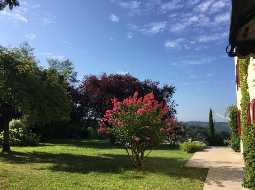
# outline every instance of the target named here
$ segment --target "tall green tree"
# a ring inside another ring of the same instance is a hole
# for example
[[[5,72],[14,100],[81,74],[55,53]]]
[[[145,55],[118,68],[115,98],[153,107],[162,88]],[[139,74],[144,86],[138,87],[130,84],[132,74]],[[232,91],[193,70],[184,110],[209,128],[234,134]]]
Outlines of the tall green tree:
[[[49,70],[54,70],[58,72],[61,77],[67,82],[68,90],[72,98],[72,105],[71,118],[72,122],[80,123],[81,119],[82,121],[83,114],[83,110],[81,102],[81,94],[77,86],[78,79],[77,78],[77,72],[74,71],[74,66],[72,62],[68,59],[63,60],[53,59],[48,59]]]
[[[33,58],[29,54],[29,49],[25,50],[24,48],[18,49],[8,49],[1,47],[0,50],[0,109],[0,115],[4,131],[3,151],[6,152],[10,151],[9,138],[9,123],[11,119],[18,117],[21,112],[21,106],[24,102],[28,102],[27,98],[28,92],[29,80],[35,71],[36,66]]]
[[[19,6],[19,1],[17,0],[0,0],[0,10],[2,10],[6,7],[7,7],[8,5],[9,9],[13,9],[13,7]]]
[[[59,120],[68,119],[70,112],[70,97],[67,91],[65,80],[55,70],[41,69],[37,66],[32,50],[28,45],[25,45],[20,48],[13,48],[11,49],[0,47],[0,120],[3,126],[4,133],[3,152],[10,152],[9,133],[9,122],[13,119],[23,116],[27,118],[30,123],[43,122],[47,123],[52,121]]]
[[[209,129],[208,133],[209,137],[210,145],[214,145],[215,135],[215,130],[214,121],[212,109],[210,109],[209,114]]]
[[[240,151],[240,138],[238,132],[238,109],[236,105],[231,105],[233,106],[228,107],[227,112],[227,114],[230,119],[229,123],[230,133],[230,144],[232,149],[237,152]]]
[[[74,71],[74,67],[72,62],[68,59],[61,61],[63,60],[53,59],[48,59],[49,69],[54,70],[55,70],[62,76],[63,76],[66,81],[71,85],[76,84],[74,83],[78,82],[77,77],[77,72]]]

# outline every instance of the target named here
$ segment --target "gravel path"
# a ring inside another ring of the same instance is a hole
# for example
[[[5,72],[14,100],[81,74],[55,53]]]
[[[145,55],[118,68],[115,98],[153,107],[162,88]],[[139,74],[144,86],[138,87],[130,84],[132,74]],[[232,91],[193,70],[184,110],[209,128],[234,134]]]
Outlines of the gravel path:
[[[208,174],[205,183],[203,190],[247,190],[241,186],[243,175],[243,171],[244,163],[241,154],[233,151],[229,148],[225,147],[211,147],[203,151],[195,153],[191,159],[186,163],[186,167],[209,168]]]

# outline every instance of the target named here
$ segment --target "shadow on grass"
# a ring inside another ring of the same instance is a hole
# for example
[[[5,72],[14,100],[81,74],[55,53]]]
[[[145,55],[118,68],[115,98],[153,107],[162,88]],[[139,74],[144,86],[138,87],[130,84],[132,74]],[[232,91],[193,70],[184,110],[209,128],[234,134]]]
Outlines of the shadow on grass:
[[[91,148],[104,149],[113,149],[120,148],[122,147],[118,145],[114,145],[109,142],[109,140],[100,140],[96,139],[82,140],[64,139],[53,139],[55,140],[47,141],[47,143],[41,143],[40,146],[54,146],[58,145],[63,146],[70,146]],[[167,144],[162,144],[157,147],[152,148],[152,150],[177,150],[180,148],[177,146],[171,146]]]
[[[20,164],[28,164],[32,163],[45,164],[45,163],[50,165],[41,165],[40,170],[49,170],[59,172],[82,173],[86,174],[91,172],[112,173],[116,174],[121,173],[125,171],[135,171],[129,161],[128,157],[125,155],[103,154],[98,156],[93,156],[70,154],[62,153],[56,154],[41,152],[24,153],[18,152],[13,152],[9,154],[0,154],[0,159],[5,162],[9,163]],[[168,176],[180,178],[184,178],[197,179],[204,182],[206,176],[207,170],[205,169],[184,168],[185,159],[177,158],[152,157],[148,157],[145,161],[145,166],[142,174],[151,173],[155,173]],[[130,179],[137,179],[142,178],[145,176],[135,175],[130,176]]]
[[[92,139],[86,140],[82,140],[64,139],[55,139],[53,140],[48,141],[45,143],[41,143],[40,146],[71,146],[84,148],[83,147],[89,148],[104,149],[109,149],[120,148],[119,146],[111,144],[109,141],[105,140]]]

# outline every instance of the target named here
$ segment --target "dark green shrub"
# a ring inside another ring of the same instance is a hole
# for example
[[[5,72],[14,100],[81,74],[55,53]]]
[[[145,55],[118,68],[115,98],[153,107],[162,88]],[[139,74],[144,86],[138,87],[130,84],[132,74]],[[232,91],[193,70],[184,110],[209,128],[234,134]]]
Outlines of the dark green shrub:
[[[12,120],[9,124],[10,129],[19,129],[20,128],[25,129],[26,127],[24,123],[20,120]]]
[[[87,129],[88,137],[94,139],[99,137],[97,136],[99,136],[95,127],[88,127]]]
[[[229,133],[225,132],[221,132],[219,133],[215,133],[214,140],[214,146],[226,146],[226,141],[225,143],[226,139],[230,138],[229,137]]]
[[[240,138],[238,136],[234,135],[232,137],[231,135],[231,140],[230,145],[232,149],[236,152],[240,152]]]
[[[238,134],[238,129],[236,128],[238,128],[237,124],[238,110],[237,106],[233,105],[235,106],[230,106],[228,109],[227,113],[230,119],[229,125],[230,131],[230,145],[233,150],[237,152],[241,151],[240,150],[240,138]]]
[[[193,153],[198,151],[202,151],[206,146],[207,145],[202,142],[198,141],[194,141],[188,140],[190,141],[187,141],[183,143],[180,145],[182,150],[188,153]]]
[[[9,131],[10,139],[10,145],[15,146],[35,146],[39,144],[39,138],[36,134],[29,132],[24,124],[24,123],[19,120],[12,120],[10,123],[10,133]],[[3,142],[3,132],[1,132],[0,135],[0,144],[4,143]]]
[[[38,124],[38,123],[31,126],[30,129],[34,133],[35,133],[41,137],[41,140],[56,139],[68,139],[66,138],[77,139],[88,138],[90,134],[88,132],[86,122],[85,124],[80,122],[66,121],[62,121],[64,122],[54,122],[46,124]]]
[[[34,133],[26,133],[24,136],[23,142],[23,146],[37,146],[39,143],[39,136],[38,136]]]
[[[244,130],[244,137],[245,135],[244,142],[244,157],[245,161],[244,176],[244,186],[248,188],[254,188],[255,186],[255,126],[253,125],[249,126]]]

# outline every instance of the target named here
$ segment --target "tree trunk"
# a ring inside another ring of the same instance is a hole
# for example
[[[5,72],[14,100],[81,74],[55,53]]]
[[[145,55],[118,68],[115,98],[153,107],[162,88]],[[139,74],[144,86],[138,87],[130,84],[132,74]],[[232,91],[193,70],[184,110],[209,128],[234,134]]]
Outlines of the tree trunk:
[[[9,121],[5,121],[3,124],[4,133],[3,138],[3,145],[2,145],[3,147],[2,152],[10,152],[10,143],[9,128],[9,122],[11,121],[7,120]]]
[[[142,169],[143,167],[143,153],[140,155],[138,152],[136,155],[136,165],[138,169]]]

